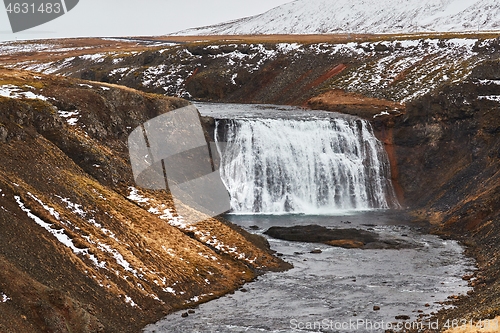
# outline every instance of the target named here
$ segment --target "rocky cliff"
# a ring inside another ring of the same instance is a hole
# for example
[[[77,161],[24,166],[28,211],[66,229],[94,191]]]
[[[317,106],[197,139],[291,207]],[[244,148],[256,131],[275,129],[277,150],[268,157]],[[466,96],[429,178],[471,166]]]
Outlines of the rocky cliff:
[[[476,67],[469,79],[459,84],[447,86],[435,93],[421,98],[408,105],[406,115],[395,120],[394,126],[386,132],[394,147],[399,173],[399,185],[405,189],[406,196],[405,200],[417,209],[416,216],[429,221],[435,225],[435,232],[446,237],[459,238],[468,246],[469,254],[478,259],[479,271],[472,283],[476,291],[456,309],[441,316],[446,318],[492,319],[500,315],[500,261],[499,250],[500,240],[498,233],[500,224],[500,61],[494,60]]]

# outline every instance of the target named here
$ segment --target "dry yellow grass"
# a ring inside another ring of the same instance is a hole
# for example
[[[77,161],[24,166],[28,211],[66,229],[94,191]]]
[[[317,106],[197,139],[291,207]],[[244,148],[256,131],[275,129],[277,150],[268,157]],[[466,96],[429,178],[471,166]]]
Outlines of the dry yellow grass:
[[[296,34],[247,35],[218,35],[196,36],[173,36],[139,37],[136,39],[190,43],[197,42],[210,42],[214,43],[232,41],[241,43],[245,42],[252,43],[269,43],[294,42],[307,44],[310,43],[334,43],[357,42],[372,42],[392,40],[431,38],[441,38],[445,39],[454,38],[495,38],[499,36],[500,32],[461,32],[431,33],[427,33],[385,34]]]

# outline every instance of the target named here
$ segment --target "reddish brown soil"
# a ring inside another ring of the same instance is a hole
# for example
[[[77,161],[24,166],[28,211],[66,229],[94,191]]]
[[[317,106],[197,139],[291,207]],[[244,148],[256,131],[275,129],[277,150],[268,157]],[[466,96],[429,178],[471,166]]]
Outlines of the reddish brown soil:
[[[379,114],[384,111],[395,111],[404,112],[405,105],[396,102],[380,99],[368,97],[358,94],[345,92],[341,90],[332,90],[312,98],[307,101],[307,105],[312,108],[351,114],[363,117],[369,119],[373,119],[373,116]],[[335,75],[334,70],[339,71],[339,66],[324,75]]]

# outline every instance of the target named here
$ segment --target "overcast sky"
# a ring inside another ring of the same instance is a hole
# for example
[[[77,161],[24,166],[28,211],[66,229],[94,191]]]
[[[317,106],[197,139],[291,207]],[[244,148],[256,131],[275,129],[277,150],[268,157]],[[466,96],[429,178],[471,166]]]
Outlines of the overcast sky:
[[[219,23],[230,20],[262,13],[272,8],[293,0],[80,0],[77,6],[66,14],[52,21],[34,28],[14,34],[11,29],[5,7],[0,3],[0,41],[12,40],[68,37],[113,36],[130,36],[163,35],[189,28]]]

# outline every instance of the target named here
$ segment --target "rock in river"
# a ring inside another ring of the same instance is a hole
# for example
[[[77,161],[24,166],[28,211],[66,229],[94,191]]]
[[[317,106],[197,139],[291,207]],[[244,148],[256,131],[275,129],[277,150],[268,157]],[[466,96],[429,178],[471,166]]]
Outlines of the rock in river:
[[[362,248],[366,249],[385,248],[402,248],[404,245],[393,240],[381,240],[377,234],[369,231],[351,228],[347,229],[342,228],[334,229],[316,225],[306,225],[304,226],[280,227],[275,226],[268,229],[265,234],[271,237],[285,240],[315,243],[322,243],[333,246],[347,248]]]

